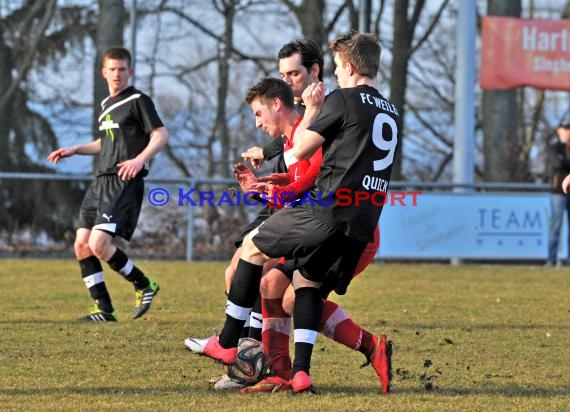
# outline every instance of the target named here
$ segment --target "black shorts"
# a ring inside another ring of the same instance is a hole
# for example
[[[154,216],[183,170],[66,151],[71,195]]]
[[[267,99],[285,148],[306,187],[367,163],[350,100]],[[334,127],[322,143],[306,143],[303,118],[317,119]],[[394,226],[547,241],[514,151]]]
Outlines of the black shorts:
[[[249,223],[245,230],[241,233],[239,237],[234,243],[236,248],[239,248],[242,244],[244,237],[249,233],[256,228],[262,223],[278,209],[268,207],[270,206],[265,206],[254,220]]]
[[[126,181],[121,180],[117,175],[103,175],[97,177],[90,185],[83,200],[80,212],[78,228],[93,229],[101,230],[113,236],[119,236],[129,241],[133,234],[136,227],[141,209],[144,192],[144,179],[139,177]]]
[[[350,238],[326,223],[314,217],[311,208],[301,206],[281,209],[275,213],[256,229],[251,232],[251,238],[256,247],[269,257],[284,257],[293,261],[293,267],[299,270],[306,279],[316,282],[323,282],[322,290],[324,294],[334,290],[339,294],[344,294],[353,276],[354,271],[367,242],[357,240]]]

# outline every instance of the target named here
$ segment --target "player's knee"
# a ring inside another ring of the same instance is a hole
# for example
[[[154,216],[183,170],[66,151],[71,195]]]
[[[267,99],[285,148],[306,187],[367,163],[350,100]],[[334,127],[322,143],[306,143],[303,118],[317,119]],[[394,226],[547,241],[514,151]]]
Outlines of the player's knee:
[[[98,258],[106,261],[110,259],[112,255],[112,251],[109,249],[112,248],[110,243],[106,241],[105,237],[91,236],[88,243],[89,248],[94,255]]]
[[[101,244],[102,243],[91,239],[90,238],[88,246],[89,248],[96,257],[101,258],[101,256],[103,253],[103,249]]]
[[[82,259],[92,254],[88,244],[88,242],[78,239],[76,239],[74,243],[74,250],[75,254],[78,259]]]
[[[285,313],[286,313],[290,316],[293,316],[293,312],[295,300],[294,292],[292,293],[285,293],[284,297],[283,298],[282,307]]]
[[[260,287],[260,292],[262,297],[270,296],[269,295],[269,294],[271,290],[271,283],[272,283],[270,279],[268,279],[268,276],[264,276],[261,278]]]
[[[276,269],[272,269],[264,275],[261,279],[260,288],[260,292],[262,297],[271,299],[276,298],[282,297],[285,291],[289,287],[290,283],[289,279],[280,271]]]
[[[76,234],[73,245],[75,254],[77,259],[81,260],[93,255],[90,249],[88,244],[91,233],[91,231],[83,228],[79,228],[76,232]]]

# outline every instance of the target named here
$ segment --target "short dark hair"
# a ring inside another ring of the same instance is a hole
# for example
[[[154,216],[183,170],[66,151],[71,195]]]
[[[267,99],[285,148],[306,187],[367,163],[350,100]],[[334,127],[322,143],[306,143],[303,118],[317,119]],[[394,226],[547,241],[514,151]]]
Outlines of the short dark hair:
[[[259,99],[264,104],[270,103],[273,99],[278,98],[283,102],[286,108],[294,110],[294,99],[291,87],[281,79],[273,78],[264,78],[248,90],[245,100],[250,105],[254,100]]]
[[[342,61],[353,64],[358,74],[364,76],[371,78],[376,78],[379,68],[379,63],[381,51],[381,47],[377,37],[369,33],[361,33],[352,29],[351,31],[331,42],[329,46],[330,50],[337,53]]]
[[[296,53],[299,53],[301,57],[301,63],[309,72],[314,63],[318,64],[319,70],[318,78],[321,82],[323,79],[323,73],[324,59],[322,51],[315,41],[308,39],[299,39],[286,44],[278,51],[278,59],[281,59],[289,57]]]
[[[104,63],[106,59],[119,60],[127,60],[128,67],[131,68],[132,62],[131,54],[126,48],[119,46],[115,46],[106,50],[106,52],[104,53],[102,61]]]

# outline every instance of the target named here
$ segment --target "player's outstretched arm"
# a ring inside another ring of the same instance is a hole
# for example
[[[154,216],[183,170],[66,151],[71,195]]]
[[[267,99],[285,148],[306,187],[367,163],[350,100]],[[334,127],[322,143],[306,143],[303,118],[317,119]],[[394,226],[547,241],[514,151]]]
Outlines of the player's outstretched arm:
[[[101,143],[100,139],[95,140],[95,141],[80,145],[71,147],[60,148],[50,153],[47,158],[52,163],[56,164],[63,158],[70,157],[74,155],[95,155],[99,153],[101,149]]]
[[[63,158],[69,157],[75,155],[77,147],[70,147],[68,148],[60,148],[50,153],[47,157],[48,161],[52,163],[56,164]]]

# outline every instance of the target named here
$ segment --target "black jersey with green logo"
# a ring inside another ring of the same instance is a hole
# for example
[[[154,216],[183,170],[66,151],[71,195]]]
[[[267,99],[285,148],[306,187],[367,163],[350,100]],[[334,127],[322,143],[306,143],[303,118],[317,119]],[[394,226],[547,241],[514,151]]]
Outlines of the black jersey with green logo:
[[[367,85],[362,85],[357,87],[337,89],[328,95],[318,116],[309,129],[323,136],[325,140],[322,146],[323,160],[319,176],[312,194],[313,199],[321,199],[321,204],[314,207],[314,216],[339,229],[349,237],[364,241],[371,241],[382,210],[383,194],[387,192],[394,158],[398,145],[398,129],[399,115],[394,105],[387,100],[374,88]],[[332,195],[332,202],[323,205],[322,199],[328,199]]]
[[[134,158],[146,147],[150,139],[151,130],[162,127],[163,124],[150,97],[131,86],[115,96],[109,96],[101,102],[101,113],[98,119],[99,136],[101,140],[101,150],[96,175],[116,174],[118,171],[116,165],[121,162]],[[148,164],[141,172],[144,176],[148,171]]]

